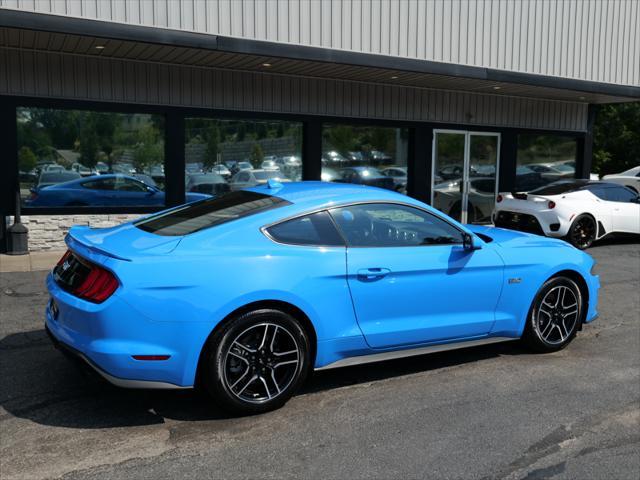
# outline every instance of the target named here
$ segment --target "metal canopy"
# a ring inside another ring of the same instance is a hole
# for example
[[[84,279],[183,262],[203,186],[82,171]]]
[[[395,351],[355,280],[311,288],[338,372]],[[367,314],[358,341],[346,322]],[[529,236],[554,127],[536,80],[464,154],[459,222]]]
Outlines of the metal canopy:
[[[285,75],[334,79],[454,91],[461,91],[595,104],[640,101],[640,87],[593,82],[404,58],[236,38],[51,15],[0,9],[0,48],[53,52],[85,56],[114,58],[132,61],[262,72]]]

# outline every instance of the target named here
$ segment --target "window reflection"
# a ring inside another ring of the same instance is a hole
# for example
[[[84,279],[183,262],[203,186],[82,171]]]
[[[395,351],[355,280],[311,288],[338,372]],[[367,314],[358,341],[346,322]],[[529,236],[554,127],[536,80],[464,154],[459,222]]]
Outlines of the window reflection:
[[[554,135],[542,135],[520,134],[518,138],[516,181],[516,191],[529,191],[555,181],[575,178],[577,143],[574,138]]]
[[[186,122],[185,141],[185,183],[187,192],[200,192],[213,195],[233,190],[264,184],[270,179],[286,182],[302,180],[302,160],[301,156],[302,134],[302,124],[298,122],[225,120],[205,118],[187,118]]]
[[[161,115],[115,113],[109,112],[36,108],[17,108],[19,182],[22,204],[28,207],[98,207],[124,206],[164,206],[164,119]]]
[[[407,188],[407,129],[380,127],[368,127],[328,124],[323,126],[322,181],[353,183],[379,187],[397,191],[406,194]]]

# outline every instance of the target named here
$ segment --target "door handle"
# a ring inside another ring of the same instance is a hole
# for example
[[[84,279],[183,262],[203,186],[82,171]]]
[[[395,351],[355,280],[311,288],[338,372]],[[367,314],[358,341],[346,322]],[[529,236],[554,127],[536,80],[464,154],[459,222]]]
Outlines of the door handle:
[[[365,281],[379,280],[383,278],[390,273],[389,269],[385,268],[371,267],[373,268],[359,269],[357,272],[358,279]]]

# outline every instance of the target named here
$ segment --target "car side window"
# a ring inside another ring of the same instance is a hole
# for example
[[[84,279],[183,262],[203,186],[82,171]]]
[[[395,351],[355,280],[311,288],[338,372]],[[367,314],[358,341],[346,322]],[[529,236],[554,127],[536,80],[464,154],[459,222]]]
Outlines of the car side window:
[[[118,178],[115,184],[114,190],[120,191],[137,192],[146,192],[147,188],[140,182],[125,178]]]
[[[271,238],[280,243],[299,245],[330,246],[344,246],[344,241],[336,229],[329,215],[326,211],[322,211],[309,215],[292,219],[269,227],[266,231]]]
[[[101,179],[89,181],[82,183],[82,187],[94,190],[106,190],[110,191],[114,189],[115,182],[115,178],[107,178],[105,179]]]
[[[461,244],[463,240],[462,232],[444,220],[428,212],[408,206],[397,204],[373,203],[336,208],[329,211],[350,246],[357,247],[396,247]]]
[[[604,189],[605,196],[608,201],[628,203],[635,199],[637,195],[629,189],[621,186],[609,186]]]
[[[605,189],[601,186],[597,184],[593,184],[595,185],[589,185],[584,188],[589,191],[594,195],[600,199],[605,200],[607,200]]]

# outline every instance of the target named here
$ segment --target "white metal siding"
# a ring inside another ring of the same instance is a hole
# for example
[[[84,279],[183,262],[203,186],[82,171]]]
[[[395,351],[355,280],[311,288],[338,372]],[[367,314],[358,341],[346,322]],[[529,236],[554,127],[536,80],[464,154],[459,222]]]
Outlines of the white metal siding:
[[[628,85],[640,85],[640,0],[634,0],[9,0],[0,0],[0,6],[40,12],[273,41],[383,54]]]
[[[587,106],[582,103],[554,101],[489,94],[480,94],[337,80],[308,78],[274,74],[242,72],[233,70],[183,66],[55,53],[0,48],[0,94],[129,103],[169,105],[235,110],[353,117],[394,120],[425,121],[460,124],[582,131],[586,129]]]

